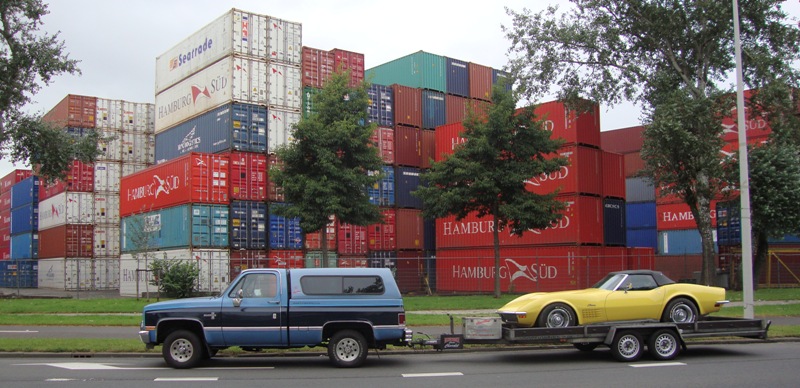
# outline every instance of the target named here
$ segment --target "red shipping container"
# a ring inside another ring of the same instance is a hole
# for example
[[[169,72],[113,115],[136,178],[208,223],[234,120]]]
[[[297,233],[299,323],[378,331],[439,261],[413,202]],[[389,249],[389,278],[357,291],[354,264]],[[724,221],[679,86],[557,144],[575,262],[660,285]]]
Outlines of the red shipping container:
[[[397,209],[396,217],[397,243],[397,249],[402,250],[421,250],[424,246],[424,222],[421,210],[415,209]]]
[[[603,164],[602,191],[604,197],[609,197],[622,199],[626,199],[625,162],[622,154],[605,151],[602,151]]]
[[[684,203],[661,204],[657,203],[656,207],[657,223],[657,230],[681,230],[697,228],[695,219],[688,205]],[[716,227],[716,208],[717,200],[711,200],[710,212],[712,227]]]
[[[727,157],[735,157],[739,150],[738,139],[733,141],[725,143],[721,151],[722,156]],[[769,139],[769,136],[762,137],[755,137],[747,139],[747,143],[748,147],[753,147],[762,145],[768,143]]]
[[[525,181],[527,190],[539,194],[548,194],[560,190],[558,195],[581,194],[602,195],[603,182],[602,155],[601,150],[578,145],[566,145],[559,148],[558,155],[567,159],[569,163],[558,171],[550,174],[543,174]],[[624,190],[624,179],[622,183]]]
[[[67,224],[39,231],[39,258],[43,259],[48,258],[93,257],[93,249],[94,226],[90,224]]]
[[[0,211],[6,210],[10,210],[11,208],[11,190],[1,193],[0,196]]]
[[[327,248],[329,252],[335,252],[337,248],[337,224],[334,216],[330,216],[330,222],[326,227],[327,234],[326,238],[327,242]],[[311,233],[307,233],[305,236],[305,248],[308,250],[322,250],[321,241],[322,243],[322,231]]]
[[[350,256],[346,257],[338,258],[337,267],[344,268],[369,268],[369,261],[366,257]]]
[[[399,166],[420,167],[422,156],[422,142],[420,129],[418,128],[399,125],[395,127],[395,163]]]
[[[75,160],[66,175],[65,180],[54,180],[48,184],[42,183],[39,192],[39,200],[42,201],[66,191],[77,192],[90,192],[94,191],[95,175],[95,168],[93,163],[85,163]]]
[[[444,160],[445,156],[453,154],[455,147],[460,144],[466,142],[465,138],[461,136],[465,129],[460,121],[455,123],[447,124],[436,128],[435,133],[435,161],[439,162]]]
[[[539,104],[534,111],[540,121],[544,119],[543,128],[552,132],[551,138],[559,138],[563,139],[568,143],[580,144],[598,147],[600,146],[600,113],[598,104],[593,104],[590,111],[579,114],[573,110],[567,109],[563,102],[557,101],[553,101]]]
[[[42,118],[43,121],[60,127],[70,127],[95,128],[96,122],[97,97],[75,95],[69,94],[47,113]]]
[[[269,259],[270,263],[269,268],[305,268],[305,261],[302,250],[269,250]]]
[[[426,270],[426,259],[421,251],[415,250],[410,251],[398,251],[395,272],[395,277],[399,288],[402,293],[406,293],[425,292],[427,287],[425,282]]]
[[[310,86],[316,88],[323,88],[330,76],[334,71],[334,53],[304,46],[302,49],[302,82],[303,86]]]
[[[230,200],[229,195],[229,159],[227,155],[196,153],[191,153],[186,155],[146,169],[122,178],[120,186],[120,216],[124,217],[135,213],[156,210],[189,203],[227,204]]]
[[[427,169],[431,167],[431,161],[435,159],[435,154],[436,146],[435,142],[436,136],[434,130],[420,130],[421,143],[420,148],[421,155],[420,162],[420,168]]]
[[[473,63],[468,63],[469,79],[469,98],[491,101],[491,94],[493,83],[493,72],[491,67],[481,65]]]
[[[282,187],[276,185],[274,181],[269,178],[269,172],[267,175],[267,197],[269,202],[284,202],[285,197],[283,191]],[[282,169],[283,165],[276,154],[268,154],[268,160],[269,166],[268,170],[273,168]]]
[[[646,269],[651,270],[655,268],[655,248],[635,247],[628,247],[626,252],[627,262],[627,269]]]
[[[10,240],[10,236],[7,229],[0,233],[0,261],[11,260]]]
[[[0,179],[0,193],[4,193],[10,191],[12,186],[21,181],[28,178],[33,175],[32,170],[26,169],[16,169],[9,173]]]
[[[230,279],[233,279],[240,274],[241,271],[252,268],[269,268],[269,256],[267,250],[231,250],[230,255],[230,264],[229,269]]]
[[[641,171],[644,169],[645,165],[644,161],[641,156],[642,155],[638,152],[623,154],[624,163],[625,167],[625,174],[626,178],[633,177],[637,175]]]
[[[234,151],[226,154],[230,159],[230,198],[238,200],[265,201],[267,198],[267,172],[268,166],[267,155],[255,153]]]
[[[624,154],[631,153],[638,153],[641,151],[644,139],[643,133],[645,129],[644,125],[631,127],[601,132],[601,148],[607,151]]]
[[[394,119],[395,125],[404,125],[418,128],[422,126],[422,96],[421,89],[394,84],[392,86],[394,93]]]
[[[368,251],[368,246],[367,231],[365,226],[359,226],[342,223],[338,223],[337,232],[337,253],[340,255],[366,255]]]
[[[397,249],[396,232],[396,209],[382,209],[383,222],[370,225],[367,227],[368,247],[369,251],[388,250],[393,250]]]
[[[490,103],[486,101],[482,101],[449,94],[445,96],[445,124],[460,123],[465,120],[470,109],[474,115],[475,113],[480,117],[485,119],[485,114],[489,107]]]
[[[506,246],[518,246],[576,244],[603,244],[603,202],[600,197],[576,195],[569,195],[556,197],[567,205],[561,221],[547,228],[527,231],[521,236],[516,236],[505,230],[500,233],[500,244]],[[458,222],[454,216],[436,219],[436,250],[443,248],[485,247],[493,246],[493,221],[490,216],[478,218],[472,213]]]
[[[381,127],[377,127],[373,133],[371,140],[372,142],[378,149],[379,154],[385,164],[392,165],[395,163],[394,147],[395,133],[393,128]]]
[[[744,90],[745,106],[745,120],[746,136],[748,139],[753,138],[762,138],[767,136],[772,132],[769,124],[765,118],[754,113],[751,114],[747,106],[750,100],[755,94],[755,90]],[[738,142],[738,119],[737,114],[738,110],[735,108],[731,110],[731,115],[723,118],[721,124],[723,128],[722,139],[727,142]]]
[[[365,71],[365,58],[364,54],[338,49],[330,50],[334,57],[334,71],[339,72],[350,71],[350,78],[349,87],[357,87],[364,81]]]

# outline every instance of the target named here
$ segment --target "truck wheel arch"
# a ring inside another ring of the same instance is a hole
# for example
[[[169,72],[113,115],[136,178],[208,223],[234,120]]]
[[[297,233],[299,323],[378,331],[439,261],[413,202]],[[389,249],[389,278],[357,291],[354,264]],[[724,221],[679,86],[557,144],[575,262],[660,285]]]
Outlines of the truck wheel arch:
[[[331,322],[327,323],[323,326],[322,335],[323,340],[327,341],[337,332],[343,330],[352,330],[360,332],[364,337],[370,347],[375,347],[375,338],[372,323],[361,321],[350,321],[348,322]]]

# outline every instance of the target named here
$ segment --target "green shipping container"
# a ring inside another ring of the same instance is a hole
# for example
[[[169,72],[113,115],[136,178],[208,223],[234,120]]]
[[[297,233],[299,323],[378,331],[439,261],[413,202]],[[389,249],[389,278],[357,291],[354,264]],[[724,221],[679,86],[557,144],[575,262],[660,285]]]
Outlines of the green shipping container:
[[[308,86],[303,89],[302,108],[302,118],[308,119],[311,114],[317,113],[315,108],[313,106],[313,96],[321,92],[321,89],[316,88]]]
[[[445,57],[421,51],[420,51],[366,70],[366,78],[369,82],[377,84],[386,85],[398,84],[409,87],[433,90],[441,92],[446,92],[446,62]]]
[[[320,268],[322,261],[322,251],[308,251],[305,255],[305,268]],[[328,262],[327,268],[333,268],[337,267],[338,260],[338,256],[336,252],[329,251],[327,254]]]

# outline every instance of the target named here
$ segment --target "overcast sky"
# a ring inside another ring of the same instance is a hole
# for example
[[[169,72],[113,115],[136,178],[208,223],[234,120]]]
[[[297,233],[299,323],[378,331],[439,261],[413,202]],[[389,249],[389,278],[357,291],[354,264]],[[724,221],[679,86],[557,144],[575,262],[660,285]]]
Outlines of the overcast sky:
[[[146,0],[126,1],[104,0],[48,0],[50,14],[43,18],[42,30],[52,33],[58,32],[71,58],[78,60],[82,75],[58,77],[35,96],[28,110],[46,112],[69,93],[138,102],[154,102],[155,58],[232,8],[302,23],[303,45],[326,50],[335,48],[364,53],[367,69],[420,50],[501,69],[507,61],[506,54],[509,44],[501,29],[501,25],[512,25],[504,7],[519,11],[526,7],[537,11],[553,3],[569,6],[567,0],[480,0],[476,1],[414,0],[395,1],[357,0],[294,0],[290,1],[260,0]],[[601,105],[601,125],[603,131],[639,125],[638,110],[628,104],[610,108]],[[800,16],[800,0],[786,1],[786,10],[792,17]],[[0,178],[16,167],[3,159],[0,163]]]

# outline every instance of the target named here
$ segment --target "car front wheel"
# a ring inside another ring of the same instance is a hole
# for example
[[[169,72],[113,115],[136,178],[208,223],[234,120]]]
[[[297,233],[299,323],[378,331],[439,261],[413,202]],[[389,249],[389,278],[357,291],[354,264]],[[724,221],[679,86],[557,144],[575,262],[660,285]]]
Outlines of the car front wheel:
[[[538,320],[538,326],[543,327],[553,328],[575,326],[577,323],[574,312],[568,305],[561,303],[554,303],[544,308],[541,313]]]
[[[202,343],[197,335],[190,331],[186,330],[178,330],[168,335],[162,347],[162,354],[167,364],[174,368],[181,369],[191,368],[197,365],[203,358],[205,354]]]
[[[662,322],[685,323],[691,323],[697,321],[698,312],[697,308],[693,302],[685,298],[676,298],[669,303],[663,313],[662,318]]]

